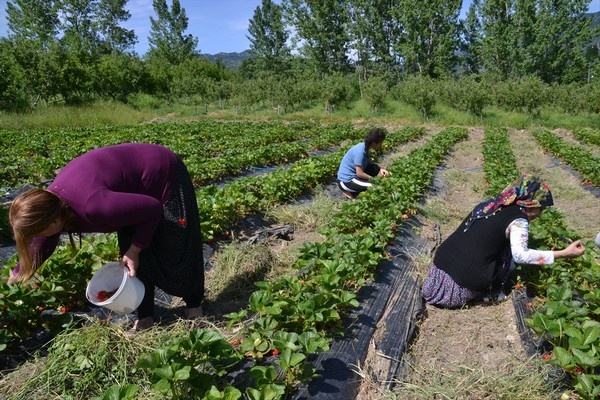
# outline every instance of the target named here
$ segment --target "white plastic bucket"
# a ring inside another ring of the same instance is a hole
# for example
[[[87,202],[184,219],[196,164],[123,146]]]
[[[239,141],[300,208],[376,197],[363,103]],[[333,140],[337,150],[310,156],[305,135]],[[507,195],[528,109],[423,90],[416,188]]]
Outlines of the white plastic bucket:
[[[101,306],[122,314],[128,314],[136,310],[140,304],[144,296],[145,290],[143,283],[136,277],[129,276],[128,269],[117,262],[113,262],[105,265],[96,272],[88,284],[86,291],[86,297],[94,305]],[[101,291],[108,292],[116,290],[112,296],[103,301],[97,297]]]

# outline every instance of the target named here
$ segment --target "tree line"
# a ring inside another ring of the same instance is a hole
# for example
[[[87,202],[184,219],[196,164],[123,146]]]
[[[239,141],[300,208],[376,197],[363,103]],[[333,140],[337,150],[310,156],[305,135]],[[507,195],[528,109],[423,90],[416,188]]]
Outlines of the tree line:
[[[252,55],[237,70],[229,70],[220,62],[213,63],[199,56],[198,39],[187,33],[188,18],[179,0],[153,0],[154,17],[150,17],[149,51],[142,55],[135,54],[136,33],[122,26],[132,16],[126,9],[127,0],[8,0],[6,9],[8,37],[0,39],[0,110],[19,111],[54,103],[77,104],[102,99],[131,102],[144,96],[169,100],[239,107],[275,106],[284,110],[320,102],[330,111],[346,101],[361,96],[376,110],[390,96],[408,101],[426,115],[432,101],[455,98],[465,102],[464,96],[451,92],[440,92],[441,88],[460,90],[461,85],[483,91],[464,108],[477,114],[480,104],[498,103],[509,94],[497,87],[533,85],[540,93],[525,88],[539,104],[522,106],[530,111],[542,105],[549,92],[557,91],[562,96],[574,95],[562,107],[571,111],[589,111],[590,105],[580,92],[595,95],[600,68],[598,49],[598,25],[587,11],[590,0],[473,0],[464,19],[459,19],[462,0],[280,0],[262,0],[249,22],[248,37]],[[424,90],[432,81],[435,91]]]

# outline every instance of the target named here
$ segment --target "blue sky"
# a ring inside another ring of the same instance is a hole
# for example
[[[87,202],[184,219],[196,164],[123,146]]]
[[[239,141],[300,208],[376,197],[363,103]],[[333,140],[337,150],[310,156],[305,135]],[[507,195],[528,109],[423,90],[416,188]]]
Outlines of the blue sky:
[[[246,37],[249,21],[252,17],[256,7],[261,5],[262,0],[180,0],[181,5],[185,10],[188,17],[188,32],[198,38],[198,49],[203,53],[215,54],[221,52],[240,52],[249,48],[249,42]],[[155,16],[151,0],[128,0],[126,7],[133,16],[124,24],[127,29],[133,29],[138,39],[136,50],[141,56],[148,50],[147,38],[150,30],[150,16]],[[6,25],[6,6],[7,0],[0,0],[0,36],[6,36],[7,32]],[[596,12],[600,10],[600,0],[592,0],[590,4],[590,11]],[[463,1],[463,10],[461,17],[472,1]],[[169,7],[173,1],[167,0]],[[277,4],[281,0],[275,0]]]

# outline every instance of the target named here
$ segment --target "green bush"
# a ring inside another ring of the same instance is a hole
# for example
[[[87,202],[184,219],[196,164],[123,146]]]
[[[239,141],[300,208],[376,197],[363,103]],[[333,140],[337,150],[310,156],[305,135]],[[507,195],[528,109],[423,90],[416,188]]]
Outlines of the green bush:
[[[322,96],[321,96],[326,112],[333,112],[335,108],[347,103],[354,97],[354,90],[353,86],[349,80],[341,74],[334,74],[322,80]]]
[[[590,113],[596,114],[600,113],[600,81],[594,81],[591,83],[586,85],[585,88],[586,89],[583,93],[584,99],[584,110]]]
[[[576,83],[570,83],[572,84],[560,85],[554,85],[549,88],[549,97],[551,104],[565,113],[576,114],[586,109],[585,101],[587,89],[583,85]]]
[[[426,118],[432,115],[436,100],[435,82],[430,77],[416,76],[412,76],[395,86],[393,92],[393,97],[406,103],[413,107]]]
[[[481,117],[483,114],[483,110],[486,106],[491,104],[492,98],[490,91],[490,86],[484,81],[480,81],[477,76],[470,75],[462,77],[457,80],[450,80],[440,81],[438,88],[438,97],[449,106],[472,114]]]
[[[370,77],[367,81],[363,83],[361,88],[362,96],[369,105],[371,112],[376,112],[380,110],[385,104],[387,96],[387,84],[384,78],[378,77]]]
[[[136,109],[141,110],[156,110],[161,108],[166,104],[166,100],[158,98],[149,94],[141,93],[131,94],[127,99],[127,103]]]
[[[549,87],[540,78],[533,76],[529,76],[516,80],[509,80],[502,83],[497,86],[496,99],[496,104],[500,107],[509,111],[526,112],[531,115],[538,115],[540,108],[548,103]]]

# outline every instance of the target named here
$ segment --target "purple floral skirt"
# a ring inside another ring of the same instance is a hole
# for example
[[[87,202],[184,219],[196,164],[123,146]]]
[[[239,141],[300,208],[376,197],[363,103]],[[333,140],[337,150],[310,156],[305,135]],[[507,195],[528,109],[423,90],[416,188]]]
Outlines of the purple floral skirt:
[[[477,291],[459,286],[447,273],[439,269],[432,263],[429,272],[423,284],[422,291],[422,295],[426,303],[433,305],[449,308],[455,308],[463,306],[468,302],[482,294]]]

